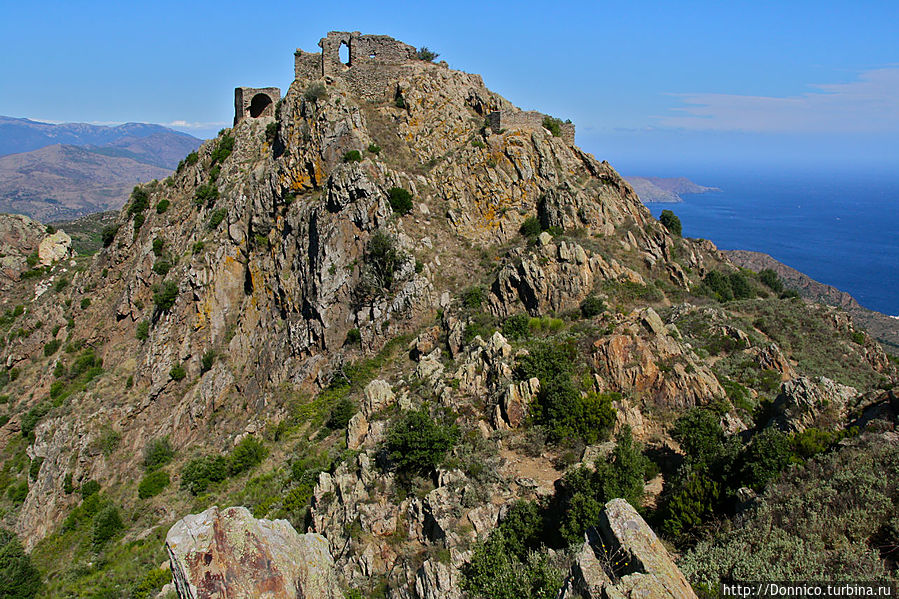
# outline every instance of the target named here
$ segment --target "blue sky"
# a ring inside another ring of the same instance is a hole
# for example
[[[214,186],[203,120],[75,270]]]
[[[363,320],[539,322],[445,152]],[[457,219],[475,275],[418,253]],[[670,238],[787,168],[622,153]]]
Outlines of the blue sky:
[[[411,44],[433,48],[454,68],[482,74],[487,85],[524,109],[538,109],[576,122],[579,144],[627,174],[678,174],[737,165],[763,168],[829,166],[896,168],[899,156],[899,1],[675,2],[468,2],[443,3],[407,2],[59,2],[27,3],[2,0],[0,35],[0,114],[41,120],[110,123],[137,121],[169,124],[203,137],[231,123],[235,85],[288,87],[292,77],[292,53],[297,46],[311,52],[327,30],[353,30],[390,35]]]

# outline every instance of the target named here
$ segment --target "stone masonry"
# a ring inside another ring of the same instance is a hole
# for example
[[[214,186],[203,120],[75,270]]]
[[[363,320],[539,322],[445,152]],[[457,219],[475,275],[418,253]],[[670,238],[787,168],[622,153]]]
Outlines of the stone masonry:
[[[517,128],[532,128],[543,127],[544,120],[549,115],[535,111],[521,111],[503,110],[491,112],[488,116],[489,123],[492,130],[499,133],[502,129]],[[575,138],[575,127],[573,123],[569,122],[565,122],[561,124],[561,132],[560,137],[570,144],[574,144]]]
[[[237,87],[235,90],[235,108],[234,125],[246,118],[257,118],[274,116],[274,109],[281,96],[280,88],[274,87],[259,88],[243,87]]]

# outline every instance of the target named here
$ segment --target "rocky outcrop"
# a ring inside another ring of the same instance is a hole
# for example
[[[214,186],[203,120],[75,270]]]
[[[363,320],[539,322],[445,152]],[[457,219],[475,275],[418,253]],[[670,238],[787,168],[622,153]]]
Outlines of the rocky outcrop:
[[[45,266],[50,265],[59,260],[65,259],[73,256],[73,251],[71,245],[71,237],[63,231],[58,230],[53,233],[46,236],[40,243],[38,247],[38,255],[41,264]]]
[[[255,520],[245,507],[233,507],[222,510],[213,507],[199,514],[187,516],[173,525],[165,539],[175,586],[180,599],[254,599],[261,597],[292,599],[339,599],[343,596],[338,586],[327,540],[314,533],[298,534],[286,520]]]
[[[857,389],[837,383],[825,377],[806,378],[802,377],[783,383],[774,404],[774,408],[777,414],[772,422],[783,430],[791,432],[801,432],[810,427],[830,429],[845,421],[850,403],[859,393]]]
[[[560,599],[594,599],[617,598],[650,599],[696,599],[696,595],[657,536],[632,506],[623,499],[613,499],[606,504],[597,527],[588,529],[585,542],[577,556],[570,575],[561,594]]]

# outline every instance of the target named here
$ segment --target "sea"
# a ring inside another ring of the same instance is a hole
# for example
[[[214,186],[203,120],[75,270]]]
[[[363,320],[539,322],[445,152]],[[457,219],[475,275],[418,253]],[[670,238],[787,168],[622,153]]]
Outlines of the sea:
[[[671,209],[681,220],[684,236],[710,239],[721,249],[743,249],[763,252],[819,281],[849,293],[864,307],[893,316],[899,315],[899,172],[819,171],[772,172],[761,169],[744,172],[694,172],[684,175],[699,185],[721,188],[720,192],[682,195],[683,203],[646,203],[656,218],[665,209]]]

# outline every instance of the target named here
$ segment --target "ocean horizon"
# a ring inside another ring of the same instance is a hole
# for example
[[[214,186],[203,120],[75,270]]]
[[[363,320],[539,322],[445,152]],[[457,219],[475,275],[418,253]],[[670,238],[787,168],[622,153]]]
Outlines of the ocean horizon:
[[[709,239],[721,249],[739,249],[763,252],[819,281],[849,293],[864,307],[893,316],[899,314],[899,175],[882,172],[838,172],[830,170],[777,173],[755,170],[751,172],[693,172],[685,175],[699,185],[721,188],[720,192],[682,195],[683,203],[645,203],[656,218],[665,209],[671,210],[681,219],[684,236]]]

